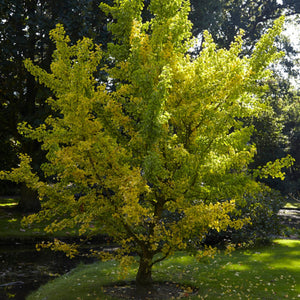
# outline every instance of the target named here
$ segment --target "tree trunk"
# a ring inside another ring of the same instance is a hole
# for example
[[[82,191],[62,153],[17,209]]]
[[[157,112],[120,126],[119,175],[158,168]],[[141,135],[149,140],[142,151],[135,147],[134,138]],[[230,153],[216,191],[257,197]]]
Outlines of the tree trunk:
[[[21,189],[21,195],[18,207],[22,212],[37,212],[39,211],[41,207],[37,192],[30,189],[24,184],[22,184]]]
[[[152,264],[153,254],[148,252],[145,253],[144,252],[140,258],[140,259],[138,272],[136,278],[136,283],[137,287],[150,287],[152,284]]]

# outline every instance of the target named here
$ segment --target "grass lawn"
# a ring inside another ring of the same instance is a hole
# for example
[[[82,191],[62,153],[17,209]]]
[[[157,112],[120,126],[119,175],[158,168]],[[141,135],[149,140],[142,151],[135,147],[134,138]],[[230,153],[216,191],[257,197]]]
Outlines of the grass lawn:
[[[15,239],[13,238],[21,239],[44,238],[58,237],[63,236],[61,237],[68,236],[72,236],[76,235],[75,232],[58,232],[54,234],[47,234],[43,229],[45,226],[45,224],[34,224],[34,226],[28,227],[21,227],[21,221],[23,217],[23,214],[19,212],[11,212],[4,210],[0,208],[0,239]]]
[[[21,239],[41,238],[54,237],[54,236],[58,237],[62,236],[65,237],[72,236],[76,236],[75,230],[71,231],[64,231],[58,232],[54,234],[48,234],[43,230],[46,225],[46,222],[39,224],[35,224],[30,227],[21,227],[21,221],[24,215],[13,208],[18,204],[18,198],[10,197],[0,197],[0,239],[12,239],[16,238]]]
[[[0,208],[3,207],[12,207],[17,206],[19,201],[18,197],[0,197]]]
[[[294,202],[287,202],[284,207],[284,208],[291,209],[300,209],[300,202],[292,201]]]
[[[153,280],[162,281],[168,280],[189,287],[189,286],[198,288],[198,294],[189,298],[187,289],[186,299],[284,299],[300,299],[300,240],[276,240],[272,246],[247,250],[237,250],[230,256],[221,254],[213,259],[199,262],[192,257],[180,252],[154,267]],[[50,282],[28,297],[27,300],[40,299],[55,300],[94,299],[114,299],[104,293],[105,285],[117,283],[120,278],[118,272],[118,266],[115,261],[105,262],[100,262],[89,265],[81,265],[69,273]],[[133,280],[137,265],[130,269],[125,279],[129,281]]]
[[[14,197],[0,197],[0,239],[9,238],[23,238],[29,236],[35,236],[39,230],[37,228],[33,229],[25,229],[21,227],[21,221],[23,217],[23,214],[13,209],[13,208],[17,206],[18,202],[18,198]]]

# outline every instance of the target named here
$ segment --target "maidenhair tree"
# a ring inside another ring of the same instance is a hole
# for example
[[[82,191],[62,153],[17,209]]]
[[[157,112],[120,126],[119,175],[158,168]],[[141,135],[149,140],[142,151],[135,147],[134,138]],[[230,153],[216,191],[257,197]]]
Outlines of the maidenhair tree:
[[[191,35],[191,24],[188,20],[189,2],[181,0],[152,0],[149,9],[153,17],[150,22],[142,23],[143,0],[117,0],[113,6],[103,5],[102,9],[116,20],[109,28],[115,39],[105,53],[88,38],[81,39],[76,45],[70,46],[62,25],[58,25],[50,34],[56,45],[50,73],[38,67],[30,59],[25,62],[28,71],[36,77],[38,81],[52,90],[55,96],[47,100],[53,111],[42,126],[34,128],[22,123],[18,129],[27,137],[38,140],[47,154],[47,162],[41,166],[46,180],[41,179],[31,171],[30,158],[25,154],[21,155],[20,167],[0,174],[2,178],[25,182],[29,187],[38,191],[42,207],[40,212],[27,218],[28,222],[48,220],[47,233],[67,228],[79,228],[79,235],[109,234],[120,246],[115,254],[124,264],[132,259],[131,253],[135,253],[140,257],[136,280],[139,285],[151,284],[151,267],[177,250],[197,250],[209,229],[226,230],[230,227],[240,228],[250,220],[238,218],[234,203],[243,200],[246,193],[256,194],[262,187],[254,179],[258,176],[282,176],[281,167],[290,163],[289,158],[269,164],[259,170],[248,170],[248,165],[255,153],[255,146],[249,143],[253,129],[243,125],[242,119],[259,113],[267,108],[259,99],[264,90],[263,81],[270,76],[267,66],[280,56],[273,46],[274,37],[279,34],[283,19],[276,21],[273,27],[257,44],[252,56],[240,58],[242,42],[242,32],[228,50],[217,49],[210,35],[206,31],[204,48],[197,58],[192,58],[187,54],[193,43]],[[99,67],[104,56],[114,62],[114,67],[102,70],[107,73],[107,82],[102,82],[93,76]],[[49,245],[53,249],[62,249],[72,256],[77,249],[56,240]],[[207,250],[198,253],[200,257],[211,252]]]

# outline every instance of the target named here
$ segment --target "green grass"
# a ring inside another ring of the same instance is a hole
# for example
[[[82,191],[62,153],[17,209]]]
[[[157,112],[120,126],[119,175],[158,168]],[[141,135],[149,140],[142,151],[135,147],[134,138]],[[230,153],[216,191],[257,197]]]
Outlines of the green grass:
[[[9,207],[14,207],[18,205],[19,199],[16,197],[0,197],[0,208]]]
[[[21,222],[24,216],[25,215],[20,212],[4,209],[0,207],[0,239],[27,239],[42,238],[63,237],[76,236],[75,230],[71,231],[66,231],[68,230],[57,232],[54,234],[50,234],[46,233],[43,229],[47,224],[45,223],[35,224],[31,226],[22,227]]]
[[[289,202],[285,204],[284,208],[295,209],[300,209],[300,202],[299,202],[293,201],[295,202]]]
[[[0,238],[20,238],[28,236],[36,235],[37,230],[29,230],[21,228],[21,221],[23,217],[21,213],[11,209],[18,205],[18,198],[14,197],[5,197],[1,196],[0,199]]]
[[[22,213],[16,212],[10,212],[6,210],[4,210],[0,208],[0,238],[20,238],[28,236],[32,236],[36,235],[36,231],[35,231],[31,229],[23,229],[21,226],[21,221],[23,217]]]
[[[38,224],[33,224],[30,226],[22,227],[21,222],[25,214],[13,209],[18,203],[18,197],[0,197],[0,239],[31,239],[48,238],[59,237],[77,237],[78,235],[76,229],[59,231],[52,234],[47,233],[43,230],[47,225],[47,221],[42,222]]]
[[[198,287],[198,295],[189,299],[275,299],[300,299],[300,240],[276,240],[272,246],[251,250],[237,250],[230,256],[221,254],[213,259],[199,262],[192,257],[183,253],[179,253],[162,262],[154,268],[153,276],[154,280],[162,281],[169,280],[187,286]],[[50,282],[28,297],[27,300],[41,299],[54,300],[93,299],[114,299],[107,296],[103,291],[105,285],[116,283],[119,279],[118,266],[114,261],[109,262],[100,262],[89,265],[81,265],[69,273]],[[133,280],[136,270],[136,266],[129,270],[126,280]]]
[[[20,212],[4,210],[0,208],[0,239],[6,239],[4,238],[11,239],[18,238],[22,239],[47,236],[45,232],[42,230],[43,226],[26,227],[22,227],[21,225],[21,221],[24,215]]]
[[[60,231],[53,233],[47,233],[43,230],[46,226],[46,222],[24,227],[22,227],[21,222],[23,218],[23,214],[16,212],[12,213],[2,212],[0,208],[0,239],[33,239],[31,240],[43,238],[46,238],[44,239],[56,237],[58,238],[67,237],[77,237],[78,235],[75,230],[68,230]]]

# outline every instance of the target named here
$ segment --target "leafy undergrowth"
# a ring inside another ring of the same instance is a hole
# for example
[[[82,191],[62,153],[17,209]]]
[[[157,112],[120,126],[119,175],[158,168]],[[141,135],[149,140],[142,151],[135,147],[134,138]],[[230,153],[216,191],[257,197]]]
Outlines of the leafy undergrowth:
[[[221,254],[213,259],[199,262],[194,258],[183,253],[178,253],[155,267],[153,274],[154,280],[163,282],[167,279],[183,287],[186,293],[178,294],[178,297],[190,299],[300,299],[300,240],[275,240],[272,246],[247,250],[237,250],[230,256]],[[121,299],[113,298],[106,291],[111,289],[104,286],[118,285],[120,278],[119,269],[116,261],[104,262],[100,262],[89,265],[81,265],[69,273],[50,282],[28,297],[27,300],[42,299],[52,300],[85,299]],[[136,270],[136,266],[131,269],[125,279],[128,284],[133,280]],[[192,289],[197,288],[197,294],[188,294]]]

